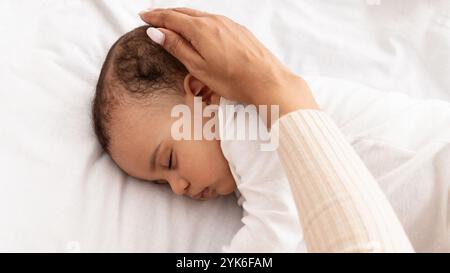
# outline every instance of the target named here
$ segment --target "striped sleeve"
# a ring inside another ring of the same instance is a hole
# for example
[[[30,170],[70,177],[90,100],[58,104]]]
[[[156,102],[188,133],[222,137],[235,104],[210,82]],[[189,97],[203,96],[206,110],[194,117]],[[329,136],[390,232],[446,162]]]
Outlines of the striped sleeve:
[[[278,153],[292,190],[302,225],[306,244],[310,252],[413,252],[412,247],[395,213],[375,180],[362,161],[331,119],[326,113],[318,110],[298,110],[280,118],[272,128],[278,128],[276,133],[279,138],[279,146]]]

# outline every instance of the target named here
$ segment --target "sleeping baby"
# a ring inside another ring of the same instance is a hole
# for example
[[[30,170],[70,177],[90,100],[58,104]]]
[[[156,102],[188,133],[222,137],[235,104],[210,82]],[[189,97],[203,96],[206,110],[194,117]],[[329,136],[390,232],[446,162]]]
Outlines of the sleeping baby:
[[[243,209],[243,226],[228,245],[222,249],[227,252],[292,252],[305,250],[299,221],[289,185],[275,151],[262,151],[259,140],[251,139],[190,138],[181,140],[174,138],[172,128],[174,123],[180,120],[171,113],[174,107],[182,105],[194,111],[195,103],[199,103],[204,107],[216,105],[218,110],[210,117],[201,117],[202,125],[213,119],[223,123],[217,130],[219,136],[224,136],[236,121],[233,117],[224,118],[226,106],[238,105],[216,95],[213,90],[191,75],[181,63],[149,38],[146,34],[147,26],[142,26],[122,36],[111,48],[104,62],[98,81],[92,110],[95,133],[104,151],[108,153],[119,168],[132,177],[161,184],[167,184],[176,195],[183,195],[200,200],[206,200],[235,193],[238,198],[238,203]]]

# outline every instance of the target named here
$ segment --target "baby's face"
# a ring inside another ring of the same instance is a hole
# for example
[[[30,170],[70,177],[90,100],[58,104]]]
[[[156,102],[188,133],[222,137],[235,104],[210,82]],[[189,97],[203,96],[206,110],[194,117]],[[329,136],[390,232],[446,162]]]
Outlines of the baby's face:
[[[170,112],[173,106],[179,103],[169,96],[163,96],[158,102],[158,106],[145,106],[132,103],[120,106],[115,110],[113,123],[111,129],[110,153],[112,158],[121,169],[131,176],[144,180],[160,183],[169,184],[173,192],[179,195],[185,195],[197,199],[204,200],[217,197],[219,195],[227,195],[233,192],[236,186],[227,162],[222,153],[219,140],[174,140],[171,136],[171,125],[178,119],[170,117]],[[183,102],[190,107],[193,107],[193,97],[186,95]]]

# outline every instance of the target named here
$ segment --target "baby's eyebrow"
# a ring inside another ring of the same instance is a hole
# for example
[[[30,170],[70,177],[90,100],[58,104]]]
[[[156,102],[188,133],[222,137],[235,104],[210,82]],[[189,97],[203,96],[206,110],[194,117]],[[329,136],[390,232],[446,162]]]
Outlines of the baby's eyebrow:
[[[161,141],[153,153],[150,158],[150,169],[153,170],[155,169],[156,162],[156,158],[160,148],[162,142]]]

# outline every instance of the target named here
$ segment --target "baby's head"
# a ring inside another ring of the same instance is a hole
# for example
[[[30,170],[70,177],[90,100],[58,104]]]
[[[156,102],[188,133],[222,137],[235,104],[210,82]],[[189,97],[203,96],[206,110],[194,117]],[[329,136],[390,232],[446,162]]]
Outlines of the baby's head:
[[[170,184],[174,193],[200,199],[205,199],[232,193],[236,186],[226,161],[221,151],[219,140],[174,140],[171,135],[171,125],[177,120],[169,115],[175,105],[184,104],[192,109],[195,95],[213,92],[200,81],[190,75],[182,64],[158,45],[152,42],[145,33],[148,26],[142,26],[122,36],[111,48],[103,65],[97,85],[92,111],[95,132],[102,147],[122,170],[131,176],[144,180]],[[211,94],[210,98],[217,101],[217,96]]]

